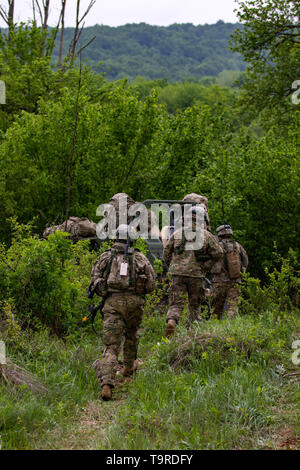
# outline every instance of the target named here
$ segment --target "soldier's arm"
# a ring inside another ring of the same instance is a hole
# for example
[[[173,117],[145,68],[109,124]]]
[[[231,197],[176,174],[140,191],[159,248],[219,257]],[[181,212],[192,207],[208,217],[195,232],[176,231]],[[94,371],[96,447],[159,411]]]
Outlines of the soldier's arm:
[[[171,237],[163,251],[163,257],[168,267],[169,267],[170,264],[172,259],[172,255],[174,250],[174,238],[172,235]]]
[[[248,256],[246,251],[243,247],[243,246],[239,244],[240,257],[241,257],[242,272],[245,272],[248,266]]]
[[[92,288],[94,288],[104,282],[105,282],[105,272],[109,262],[110,262],[111,257],[111,253],[112,252],[108,251],[102,254],[94,264],[92,268],[91,277]]]
[[[223,250],[221,246],[215,238],[210,232],[206,232],[204,242],[204,248],[206,252],[210,257],[210,259],[206,262],[205,262],[204,266],[207,271],[210,271],[215,264],[216,263],[223,259]]]
[[[135,252],[136,259],[138,259],[143,266],[143,270],[145,277],[146,275],[145,286],[146,292],[148,293],[152,292],[155,288],[156,284],[156,274],[153,267],[146,256],[139,252]]]
[[[223,250],[221,246],[213,235],[209,232],[208,243],[208,250],[214,262],[221,260],[223,256]]]

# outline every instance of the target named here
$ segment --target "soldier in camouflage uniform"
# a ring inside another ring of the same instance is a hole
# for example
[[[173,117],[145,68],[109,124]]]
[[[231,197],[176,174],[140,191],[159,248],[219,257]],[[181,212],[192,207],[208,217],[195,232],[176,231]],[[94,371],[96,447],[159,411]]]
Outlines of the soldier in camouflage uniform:
[[[43,237],[46,238],[51,234],[55,233],[57,231],[66,232],[70,234],[70,238],[74,241],[78,241],[80,238],[91,237],[96,237],[96,223],[95,223],[87,218],[83,217],[84,218],[75,217],[71,217],[66,221],[59,225],[51,227],[46,228],[43,234]]]
[[[129,224],[130,218],[128,214],[128,212],[131,206],[132,206],[136,203],[135,202],[128,194],[124,193],[117,193],[110,199],[109,204],[113,206],[116,212],[116,228],[117,226],[118,228],[121,223],[125,223]],[[125,220],[121,221],[120,218],[120,209],[123,208],[127,211],[126,217],[127,215],[127,221],[124,216]]]
[[[211,273],[213,276],[213,289],[212,304],[213,314],[220,318],[221,318],[224,311],[225,305],[227,302],[227,314],[228,318],[234,318],[238,313],[238,306],[240,297],[241,273],[246,271],[248,264],[248,257],[246,251],[239,243],[234,240],[231,225],[223,225],[218,227],[216,232],[219,240],[219,243],[223,250],[224,254],[221,260],[216,263],[211,269]],[[235,250],[237,254],[237,261],[239,266],[233,280],[230,276],[230,272],[226,255],[226,253],[234,252]]]
[[[207,230],[211,231],[210,230],[210,221],[208,213],[208,201],[207,197],[193,193],[192,193],[185,196],[182,201],[185,202],[190,202],[198,205],[203,207],[205,211],[205,215],[207,226]],[[161,231],[160,236],[164,248],[165,248],[169,240],[170,236],[170,231],[171,227],[169,226],[164,226]]]
[[[130,248],[124,234],[126,231],[126,238],[128,226],[120,226],[118,230],[119,235],[111,249],[103,253],[93,266],[91,276],[93,288],[98,295],[106,297],[103,311],[104,319],[102,340],[105,347],[98,372],[102,390],[101,395],[103,400],[110,400],[112,396],[112,388],[114,388],[118,358],[123,338],[125,337],[123,350],[124,360],[124,366],[121,372],[124,376],[132,376],[134,364],[137,353],[138,340],[137,331],[141,323],[143,314],[143,308],[145,301],[145,294],[155,290],[155,274],[152,266],[146,257],[136,249]],[[127,264],[128,268],[122,275],[122,265]],[[115,278],[115,284],[109,279]]]
[[[173,335],[177,324],[181,316],[184,306],[184,295],[188,293],[189,309],[189,323],[197,320],[201,320],[201,306],[205,301],[205,278],[215,262],[222,258],[223,252],[213,235],[207,230],[208,226],[208,220],[206,216],[204,222],[204,227],[200,228],[203,232],[203,247],[199,250],[187,250],[185,245],[188,241],[184,235],[181,239],[176,239],[176,232],[171,236],[169,241],[164,250],[164,258],[169,268],[169,272],[172,280],[169,292],[169,309],[167,313],[167,320],[166,335],[168,338]],[[194,215],[198,208],[191,208],[193,215],[193,229],[195,229],[195,220]]]
[[[187,195],[183,198],[183,202],[190,202],[195,203],[203,207],[205,211],[205,214],[207,226],[207,230],[209,231],[211,230],[210,225],[210,220],[208,212],[208,199],[206,196],[195,194],[197,193],[192,193]]]

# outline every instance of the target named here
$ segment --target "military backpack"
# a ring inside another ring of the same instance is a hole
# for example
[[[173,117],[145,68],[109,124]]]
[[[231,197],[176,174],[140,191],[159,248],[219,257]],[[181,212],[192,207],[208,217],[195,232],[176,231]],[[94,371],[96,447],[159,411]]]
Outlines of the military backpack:
[[[223,241],[222,242],[223,247],[225,252],[225,258],[227,270],[228,270],[229,278],[233,280],[237,279],[241,277],[241,268],[242,270],[240,254],[237,244],[235,240],[229,242]]]

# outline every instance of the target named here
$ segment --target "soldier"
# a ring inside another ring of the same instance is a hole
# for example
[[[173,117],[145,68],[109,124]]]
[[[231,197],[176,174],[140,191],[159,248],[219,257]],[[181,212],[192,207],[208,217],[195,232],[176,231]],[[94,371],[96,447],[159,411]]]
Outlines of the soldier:
[[[114,208],[116,212],[116,227],[117,227],[121,224],[120,217],[121,219],[120,209],[124,212],[123,216],[125,220],[123,220],[123,223],[125,223],[129,224],[130,218],[128,214],[129,208],[135,204],[135,202],[128,194],[124,193],[117,193],[110,199],[109,204],[111,204]]]
[[[220,246],[221,246],[224,252],[223,258],[212,267],[211,272],[213,276],[213,294],[212,303],[213,313],[220,319],[224,311],[225,303],[228,306],[227,313],[228,318],[232,318],[238,314],[238,307],[240,296],[241,273],[246,271],[248,264],[248,257],[246,251],[239,243],[234,240],[231,225],[221,225],[216,231]]]
[[[192,193],[187,195],[183,198],[183,202],[190,202],[188,201],[198,204],[196,205],[201,205],[205,210],[206,217],[207,221],[207,230],[210,231],[211,229],[210,224],[210,220],[208,212],[208,199],[206,196],[195,194],[197,193]]]
[[[142,320],[145,294],[152,292],[155,287],[155,273],[148,259],[136,249],[130,247],[127,240],[128,234],[128,225],[120,225],[117,232],[117,238],[112,248],[101,255],[92,268],[92,288],[99,295],[106,298],[103,310],[104,319],[102,339],[105,346],[98,373],[102,390],[101,395],[102,399],[106,401],[111,399],[114,386],[119,354],[123,337],[125,337],[123,350],[124,354],[124,366],[120,373],[127,377],[133,374],[134,361],[136,360],[138,341],[137,331]]]
[[[208,213],[208,201],[207,197],[193,193],[192,193],[185,196],[182,201],[185,202],[190,202],[198,205],[203,207],[205,211],[205,215],[207,224],[207,230],[211,231],[210,230],[210,221]],[[160,236],[164,248],[165,248],[170,238],[171,227],[169,226],[164,226],[161,231]]]
[[[58,231],[66,232],[70,234],[70,238],[74,241],[78,241],[79,238],[94,237],[96,236],[96,223],[92,222],[87,218],[71,217],[66,221],[59,225],[51,227],[46,228],[43,234],[43,237],[46,238],[50,235]]]
[[[205,301],[205,278],[215,262],[222,258],[223,254],[222,249],[211,233],[207,230],[208,226],[208,221],[206,217],[204,219],[204,226],[198,228],[195,227],[196,215],[200,207],[192,207],[190,210],[192,214],[193,229],[203,230],[203,245],[201,249],[197,250],[187,250],[186,244],[188,241],[184,235],[181,240],[176,238],[176,232],[174,232],[164,250],[164,258],[169,268],[169,273],[172,279],[169,294],[169,309],[167,313],[167,320],[166,335],[168,338],[173,335],[177,324],[184,308],[184,294],[188,293],[189,307],[189,322],[197,320],[201,320],[201,306]]]

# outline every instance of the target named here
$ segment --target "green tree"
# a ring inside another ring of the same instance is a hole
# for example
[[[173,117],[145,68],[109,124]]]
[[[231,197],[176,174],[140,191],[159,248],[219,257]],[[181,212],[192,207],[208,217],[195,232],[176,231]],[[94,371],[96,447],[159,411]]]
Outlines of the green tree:
[[[257,275],[264,276],[264,268],[272,263],[275,242],[280,254],[286,256],[290,248],[298,247],[300,243],[299,236],[299,216],[300,204],[299,195],[300,171],[298,155],[300,147],[299,134],[293,124],[287,132],[288,138],[279,136],[276,129],[271,130],[262,138],[258,140],[246,129],[237,135],[233,135],[227,144],[219,138],[207,166],[199,171],[196,176],[186,185],[188,191],[202,192],[210,198],[210,213],[214,228],[218,225],[224,223],[221,204],[223,199],[225,210],[225,220],[233,226],[237,238],[246,248],[250,256],[250,270]]]
[[[288,123],[290,114],[296,110],[289,98],[293,91],[292,85],[300,77],[299,73],[300,69],[300,5],[299,0],[294,1],[286,0],[249,0],[245,1],[238,1],[239,7],[238,16],[244,27],[237,30],[233,35],[232,50],[241,53],[249,65],[244,82],[244,102],[247,107],[251,107],[254,112],[266,110],[266,118],[274,122],[274,110],[276,115],[275,120]]]

